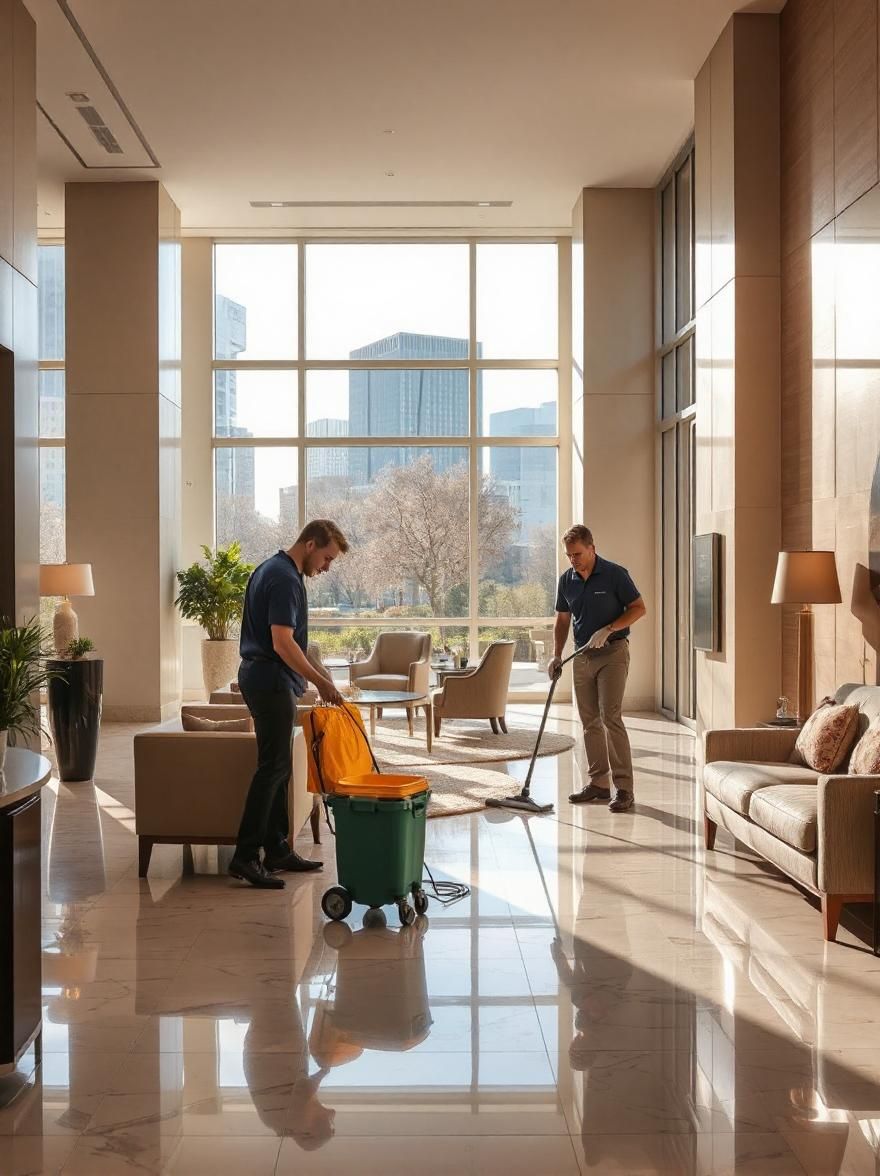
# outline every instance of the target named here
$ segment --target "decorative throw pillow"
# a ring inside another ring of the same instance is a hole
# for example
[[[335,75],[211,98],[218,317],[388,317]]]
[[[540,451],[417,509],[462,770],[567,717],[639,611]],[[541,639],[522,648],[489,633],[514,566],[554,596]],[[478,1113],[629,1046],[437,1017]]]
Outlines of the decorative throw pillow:
[[[182,726],[185,731],[253,732],[253,719],[248,717],[226,720],[213,720],[189,714],[182,714],[181,719]]]
[[[875,721],[864,733],[855,746],[850,759],[849,773],[855,775],[880,775],[880,721]]]
[[[859,710],[857,706],[839,705],[826,698],[806,721],[797,739],[795,753],[805,765],[822,774],[831,773],[844,761],[853,741],[857,729]]]

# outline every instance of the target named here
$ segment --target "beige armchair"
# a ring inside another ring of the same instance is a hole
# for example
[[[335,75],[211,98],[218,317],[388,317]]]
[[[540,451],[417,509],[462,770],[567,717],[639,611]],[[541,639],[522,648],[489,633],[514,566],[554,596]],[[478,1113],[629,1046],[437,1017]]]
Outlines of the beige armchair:
[[[396,691],[416,693],[422,701],[406,707],[410,735],[413,731],[413,715],[418,708],[430,709],[429,681],[431,652],[431,634],[412,631],[379,633],[368,660],[350,666],[351,684],[363,690]]]
[[[505,713],[515,647],[513,640],[491,642],[476,667],[461,672],[445,675],[442,688],[433,694],[434,736],[439,736],[442,720],[446,718],[488,718],[494,733],[507,732]]]
[[[146,877],[153,846],[158,843],[185,844],[235,844],[244,803],[257,763],[256,736],[248,732],[183,731],[177,720],[134,736],[135,791],[135,831],[138,837],[139,876]],[[293,769],[288,795],[291,841],[310,818],[313,836],[317,844],[319,812],[307,790],[307,752],[304,732],[297,726],[293,743]],[[185,706],[181,712],[215,720],[248,717],[246,706],[208,706]]]

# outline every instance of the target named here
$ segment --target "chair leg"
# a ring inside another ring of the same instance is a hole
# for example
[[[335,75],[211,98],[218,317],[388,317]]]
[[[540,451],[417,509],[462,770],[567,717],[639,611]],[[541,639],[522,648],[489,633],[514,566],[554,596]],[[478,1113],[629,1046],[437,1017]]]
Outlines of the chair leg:
[[[493,717],[489,719],[489,720],[493,733],[497,735],[499,734],[498,724],[497,719]]]
[[[424,707],[426,723],[426,746],[428,754],[431,754],[432,750],[433,721],[432,708],[430,703]]]
[[[828,894],[823,894],[821,901],[824,925],[824,936],[826,941],[831,942],[835,941],[844,902],[844,896]]]
[[[312,811],[309,818],[314,845],[321,844],[320,831],[320,812],[321,814],[320,804],[313,805]]]
[[[139,877],[144,878],[147,876],[149,866],[154,842],[151,837],[138,835],[138,868]]]
[[[434,737],[439,738],[441,727],[442,717],[438,711],[434,710],[433,719]]]
[[[186,876],[190,876],[195,874],[195,869],[194,858],[192,849],[192,845],[188,843],[184,843],[182,850],[182,873]]]
[[[704,815],[704,839],[706,849],[710,851],[714,849],[716,833],[717,833],[717,823],[713,821],[706,815]]]
[[[414,733],[413,716],[413,712],[412,708],[408,707],[406,709],[409,736],[413,737]]]
[[[506,722],[506,716],[498,716],[498,723],[503,734],[508,734],[508,730]]]

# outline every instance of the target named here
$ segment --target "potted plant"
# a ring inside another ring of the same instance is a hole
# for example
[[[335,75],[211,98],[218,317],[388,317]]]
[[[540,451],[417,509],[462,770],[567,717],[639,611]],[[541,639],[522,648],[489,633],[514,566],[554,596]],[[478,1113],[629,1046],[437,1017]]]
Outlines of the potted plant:
[[[47,669],[44,662],[44,648],[46,637],[37,617],[22,626],[15,626],[4,620],[0,622],[0,770],[3,766],[7,743],[14,744],[31,736],[37,736],[41,731],[38,694],[59,673]]]
[[[202,547],[204,562],[197,562],[177,574],[179,594],[175,602],[184,618],[196,622],[208,634],[202,643],[202,665],[206,695],[220,689],[235,677],[239,661],[238,642],[232,635],[241,620],[247,583],[254,566],[241,559],[240,544],[234,542],[213,552],[207,545]]]
[[[65,660],[83,660],[87,654],[95,650],[95,646],[93,641],[86,637],[78,637],[69,642],[64,654]]]

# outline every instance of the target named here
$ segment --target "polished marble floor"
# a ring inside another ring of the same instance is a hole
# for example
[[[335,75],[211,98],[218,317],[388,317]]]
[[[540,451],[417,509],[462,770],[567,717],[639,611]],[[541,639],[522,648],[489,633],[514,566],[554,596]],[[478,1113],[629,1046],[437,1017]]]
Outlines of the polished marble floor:
[[[332,849],[324,876],[295,879],[284,892],[253,892],[224,877],[225,851],[197,850],[195,875],[182,876],[180,848],[157,847],[147,881],[136,876],[130,725],[106,725],[95,783],[45,790],[44,1055],[40,1068],[29,1053],[16,1074],[0,1081],[0,1173],[4,1176],[44,1173],[296,1176],[446,1176],[575,1176],[580,1173],[855,1176],[880,1173],[880,963],[867,948],[867,930],[850,914],[835,946],[822,942],[820,915],[807,898],[720,833],[715,854],[704,854],[696,818],[695,743],[690,733],[655,717],[630,717],[639,806],[617,817],[602,807],[572,808],[565,798],[583,782],[580,752],[539,761],[535,791],[558,806],[551,817],[525,819],[502,811],[431,821],[426,857],[436,877],[468,882],[472,896],[402,930],[392,910],[385,928],[364,929],[356,907],[346,929],[327,925],[318,903],[332,873]],[[562,706],[552,720],[559,730],[575,731],[570,708]],[[537,708],[519,706],[507,717],[536,725]],[[508,768],[520,780],[525,763]]]

